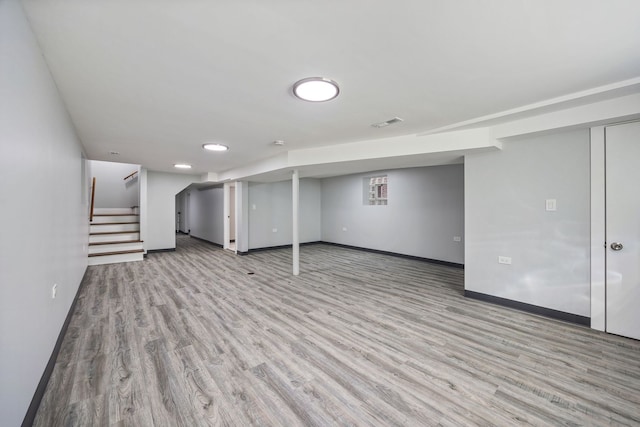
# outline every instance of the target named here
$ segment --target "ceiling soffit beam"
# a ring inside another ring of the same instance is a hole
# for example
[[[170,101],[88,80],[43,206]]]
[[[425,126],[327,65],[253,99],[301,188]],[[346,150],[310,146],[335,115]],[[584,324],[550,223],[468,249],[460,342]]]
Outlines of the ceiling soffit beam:
[[[458,153],[462,155],[490,149],[502,149],[502,140],[520,136],[597,126],[609,123],[640,119],[640,92],[629,95],[546,113],[511,121],[491,127],[476,128],[425,135],[410,135],[290,151],[271,158],[238,168],[219,173],[203,174],[202,181],[221,182],[231,180],[241,180],[249,177],[274,173],[280,173],[291,168],[326,164],[327,165],[346,162],[354,162],[385,158],[399,159],[406,156],[445,153]]]
[[[634,94],[575,107],[525,118],[494,126],[492,135],[497,139],[502,139],[539,133],[590,127],[616,122],[631,120],[640,118],[640,93]]]
[[[432,154],[490,148],[501,149],[501,143],[495,140],[492,136],[490,129],[486,128],[480,128],[432,135],[420,136],[411,135],[364,141],[298,150],[289,151],[289,165],[293,167],[350,161],[374,159],[416,155]]]
[[[640,76],[630,79],[573,93],[504,111],[471,119],[420,133],[418,136],[426,135],[471,128],[493,126],[502,123],[516,121],[522,118],[540,115],[566,109],[630,95],[640,92]]]
[[[411,135],[371,140],[290,151],[281,155],[261,161],[239,168],[229,170],[215,175],[219,182],[230,180],[241,180],[252,176],[261,175],[271,172],[275,173],[287,169],[307,166],[371,160],[375,159],[396,158],[419,155],[423,156],[431,154],[455,153],[461,156],[478,150],[497,149],[502,149],[501,142],[494,139],[490,128],[481,128],[431,135],[419,136]]]

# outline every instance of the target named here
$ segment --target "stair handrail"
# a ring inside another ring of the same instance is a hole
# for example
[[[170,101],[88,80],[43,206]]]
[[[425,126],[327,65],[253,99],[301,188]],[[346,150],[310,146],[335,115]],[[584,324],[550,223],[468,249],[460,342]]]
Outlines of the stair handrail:
[[[134,175],[138,173],[138,171],[135,171],[133,172],[127,176],[122,179],[125,180],[126,180],[133,177]]]
[[[91,197],[90,208],[90,221],[92,221],[93,220],[94,212],[95,189],[96,183],[96,178],[94,177],[93,176],[92,181]]]

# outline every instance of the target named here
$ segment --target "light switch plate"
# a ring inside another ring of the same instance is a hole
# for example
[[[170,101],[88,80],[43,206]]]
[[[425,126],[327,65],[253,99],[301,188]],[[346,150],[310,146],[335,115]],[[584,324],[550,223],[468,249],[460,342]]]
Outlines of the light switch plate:
[[[546,199],[546,211],[556,211],[557,209],[557,204],[556,199]]]

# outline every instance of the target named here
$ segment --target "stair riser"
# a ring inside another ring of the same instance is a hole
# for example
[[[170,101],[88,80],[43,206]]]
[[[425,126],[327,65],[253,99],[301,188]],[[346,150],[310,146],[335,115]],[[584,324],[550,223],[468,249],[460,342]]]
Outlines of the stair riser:
[[[143,245],[142,242],[137,242],[135,243],[129,243],[109,244],[94,246],[89,246],[89,254],[93,254],[100,253],[120,251],[130,250],[143,249]]]
[[[120,234],[94,235],[89,237],[89,243],[100,242],[110,242],[128,240],[138,240],[140,236],[138,232],[130,232],[132,233]]]
[[[139,231],[139,224],[138,223],[134,224],[118,224],[96,225],[90,225],[90,233],[111,232],[136,231]]]
[[[88,258],[88,265],[99,265],[117,263],[131,262],[136,261],[143,261],[143,253],[134,253],[132,254],[122,254],[91,257]]]
[[[119,222],[139,222],[139,216],[133,215],[128,215],[126,216],[94,216],[92,224],[99,224]]]
[[[94,211],[94,215],[99,214],[129,214],[138,213],[137,209],[125,208],[95,208]]]

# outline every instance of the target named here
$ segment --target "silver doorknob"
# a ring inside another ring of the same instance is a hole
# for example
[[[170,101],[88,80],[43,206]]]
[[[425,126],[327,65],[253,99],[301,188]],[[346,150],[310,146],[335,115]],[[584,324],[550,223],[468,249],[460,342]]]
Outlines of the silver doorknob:
[[[610,245],[611,249],[615,251],[619,251],[623,249],[623,245],[620,243],[615,242]]]

